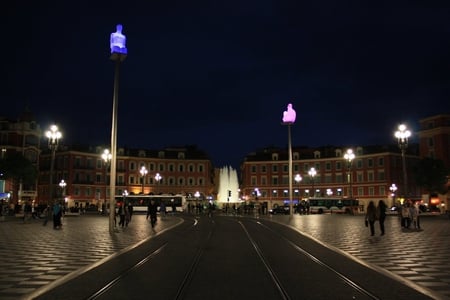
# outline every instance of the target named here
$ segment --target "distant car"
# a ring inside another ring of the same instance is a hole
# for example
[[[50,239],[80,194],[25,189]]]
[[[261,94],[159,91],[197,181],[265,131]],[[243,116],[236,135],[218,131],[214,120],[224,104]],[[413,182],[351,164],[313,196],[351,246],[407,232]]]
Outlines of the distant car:
[[[290,210],[291,209],[287,206],[278,206],[274,208],[269,210],[269,213],[274,215],[277,214],[285,214],[285,215],[289,214]]]

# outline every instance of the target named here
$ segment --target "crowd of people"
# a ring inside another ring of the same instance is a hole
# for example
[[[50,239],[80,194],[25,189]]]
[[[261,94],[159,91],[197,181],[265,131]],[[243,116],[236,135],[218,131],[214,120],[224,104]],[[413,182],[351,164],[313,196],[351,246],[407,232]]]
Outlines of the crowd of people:
[[[379,221],[379,225],[381,233],[380,235],[385,235],[385,229],[384,222],[385,222],[387,206],[383,200],[379,200],[378,204],[376,206],[374,201],[370,201],[366,212],[365,219],[365,223],[366,227],[369,227],[371,236],[375,236],[375,223]],[[405,201],[399,210],[399,215],[401,227],[405,229],[413,229],[420,230],[420,211],[418,203],[414,203],[410,201]]]

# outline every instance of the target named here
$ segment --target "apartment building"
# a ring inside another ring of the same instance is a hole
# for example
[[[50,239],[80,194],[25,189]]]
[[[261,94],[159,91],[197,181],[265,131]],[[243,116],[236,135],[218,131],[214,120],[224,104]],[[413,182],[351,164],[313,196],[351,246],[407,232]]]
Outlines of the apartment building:
[[[36,122],[32,113],[27,109],[16,119],[11,119],[4,117],[0,117],[0,137],[1,159],[5,158],[10,154],[17,152],[22,154],[26,158],[38,169],[39,167],[40,142],[41,132],[40,126]],[[20,181],[16,182],[0,178],[1,186],[0,194],[4,195],[8,194],[8,199],[2,197],[3,201],[6,201],[20,204],[25,201],[34,201],[37,196],[37,182],[29,183]]]
[[[130,194],[180,194],[188,196],[193,195],[198,191],[203,199],[214,193],[213,177],[214,173],[212,164],[206,153],[194,146],[170,148],[158,150],[119,148],[117,152],[116,177],[116,195],[122,195],[125,191]],[[50,199],[50,191],[54,191],[54,197],[64,199],[68,208],[75,206],[82,207],[99,207],[110,197],[108,188],[110,180],[109,165],[102,157],[105,147],[81,146],[60,146],[55,155],[53,179],[53,188],[50,188],[51,151],[43,151],[40,157],[40,166],[38,192],[38,203],[47,203]],[[139,172],[143,166],[147,170],[146,174]],[[65,184],[60,184],[63,179]]]
[[[293,185],[293,203],[314,196],[339,196],[358,199],[361,205],[366,206],[370,200],[384,199],[388,204],[393,205],[393,196],[390,188],[392,184],[403,188],[402,157],[397,145],[389,146],[360,146],[353,148],[355,156],[350,166],[344,155],[349,147],[336,147],[330,146],[314,148],[302,147],[293,147],[292,151]],[[289,161],[287,149],[273,148],[266,148],[247,155],[241,167],[241,174],[242,184],[241,188],[242,198],[248,202],[257,202],[271,209],[275,205],[289,204]],[[418,154],[418,145],[410,145],[407,150],[405,156],[407,166],[407,196],[401,191],[397,191],[396,197],[420,198],[421,192],[414,182],[413,169],[420,158]],[[315,174],[310,173],[311,168],[315,169]]]

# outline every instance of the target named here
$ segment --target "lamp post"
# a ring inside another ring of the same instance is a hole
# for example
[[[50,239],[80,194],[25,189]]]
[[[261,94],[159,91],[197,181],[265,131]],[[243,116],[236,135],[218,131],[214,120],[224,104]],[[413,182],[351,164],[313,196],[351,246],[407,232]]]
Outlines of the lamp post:
[[[122,34],[122,25],[118,24],[116,27],[116,32],[111,33],[110,38],[110,44],[111,54],[110,59],[115,62],[114,88],[113,95],[112,121],[111,136],[111,158],[110,181],[110,203],[109,226],[109,232],[114,233],[115,207],[115,195],[116,173],[117,129],[118,104],[119,84],[120,66],[127,56],[126,39],[125,35]]]
[[[408,145],[408,139],[411,135],[411,133],[404,124],[402,124],[398,126],[398,130],[395,132],[395,136],[398,140],[398,145],[401,151],[402,162],[403,172],[403,193],[404,197],[406,197],[408,193],[407,188],[407,174],[406,169],[405,152]]]
[[[287,106],[287,110],[283,112],[282,124],[287,125],[288,129],[288,146],[289,156],[288,160],[289,168],[289,200],[290,216],[294,215],[293,214],[293,203],[292,182],[292,156],[291,135],[291,125],[295,123],[296,117],[296,113],[294,109],[293,108],[291,103],[290,102]]]
[[[397,187],[394,182],[390,187],[391,188],[389,188],[392,194],[391,197],[392,195],[392,207],[395,206],[395,197],[397,189]]]
[[[312,197],[315,197],[315,193],[316,195],[314,184],[315,186],[314,177],[316,176],[317,172],[313,166],[308,172],[309,175],[312,183]]]
[[[53,179],[54,167],[55,155],[59,142],[59,140],[62,136],[61,132],[59,131],[57,126],[55,125],[51,125],[49,130],[46,132],[46,136],[48,139],[48,144],[49,148],[51,151],[51,159],[49,182],[49,200],[47,204],[47,206],[54,203],[53,202]]]
[[[300,183],[302,180],[302,178],[300,174],[296,174],[295,178],[294,179],[298,186],[298,191],[299,201],[299,205],[301,200],[300,187]]]
[[[348,149],[344,155],[344,158],[347,162],[347,178],[349,185],[349,198],[353,198],[352,183],[352,162],[355,157],[355,154],[354,154],[352,149]]]
[[[63,203],[62,204],[65,209],[66,204],[65,199],[65,189],[67,184],[66,183],[63,178],[60,182],[59,185],[61,189],[61,195]]]
[[[156,182],[157,185],[159,185],[159,183],[162,178],[163,177],[159,174],[161,173],[156,173],[155,177],[154,178]]]
[[[142,184],[142,194],[144,194],[145,177],[148,173],[148,171],[145,166],[142,166],[139,172],[140,172],[141,176]]]
[[[108,149],[104,149],[103,153],[102,153],[101,157],[103,161],[105,171],[104,175],[105,187],[105,192],[104,203],[102,209],[102,214],[105,214],[107,194],[107,185],[108,187],[107,180],[107,174],[108,168],[110,164],[112,157],[112,155]]]

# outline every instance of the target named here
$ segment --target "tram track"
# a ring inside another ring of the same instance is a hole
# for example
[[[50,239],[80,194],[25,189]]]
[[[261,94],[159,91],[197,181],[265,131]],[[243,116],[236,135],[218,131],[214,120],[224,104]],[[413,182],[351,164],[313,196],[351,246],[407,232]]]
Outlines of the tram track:
[[[366,299],[377,300],[381,298],[373,293],[373,287],[364,286],[368,281],[358,282],[341,270],[313,253],[311,248],[304,247],[296,234],[291,229],[278,227],[271,222],[263,222],[252,218],[203,217],[193,219],[192,225],[173,232],[162,240],[149,252],[110,278],[84,299],[126,298],[127,293],[133,293],[133,299],[145,299],[148,294],[154,299],[163,299],[186,300],[207,298],[212,299],[242,299],[257,298],[286,300],[304,298],[312,299],[327,298],[353,299],[361,300]]]

